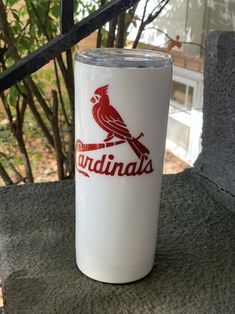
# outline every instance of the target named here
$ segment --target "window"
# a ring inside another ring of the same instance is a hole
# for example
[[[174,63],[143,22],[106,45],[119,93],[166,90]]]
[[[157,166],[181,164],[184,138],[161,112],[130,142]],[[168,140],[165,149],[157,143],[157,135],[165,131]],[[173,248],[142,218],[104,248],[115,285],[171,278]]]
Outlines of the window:
[[[191,164],[195,161],[201,149],[200,142],[202,119],[202,101],[203,77],[201,73],[196,72],[175,66],[173,68],[173,76],[170,111],[169,115],[167,137],[167,147],[179,157]]]
[[[178,81],[173,80],[172,84],[171,103],[172,109],[175,109],[183,111],[189,111],[191,110],[193,105],[194,87],[191,86],[180,82]]]

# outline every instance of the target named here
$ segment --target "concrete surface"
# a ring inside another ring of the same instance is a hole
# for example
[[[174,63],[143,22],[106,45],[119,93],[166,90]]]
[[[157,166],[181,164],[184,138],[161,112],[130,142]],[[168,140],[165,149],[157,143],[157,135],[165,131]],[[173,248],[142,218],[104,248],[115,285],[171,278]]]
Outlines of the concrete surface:
[[[205,187],[203,181],[189,170],[181,174],[164,176],[160,211],[157,250],[155,265],[151,274],[142,280],[131,284],[119,285],[105,284],[91,280],[80,273],[75,264],[74,246],[74,186],[72,181],[26,185],[0,189],[0,271],[3,286],[6,314],[60,314],[94,314],[98,313],[123,314],[157,313],[162,314],[211,314],[220,313],[233,314],[235,310],[234,295],[232,295],[232,278],[234,274],[232,267],[234,248],[234,213],[230,212],[213,198]]]
[[[204,77],[203,123],[202,144],[202,152],[194,165],[194,169],[200,176],[204,177],[207,181],[216,186],[227,205],[231,210],[235,211],[235,58],[234,54],[235,46],[235,32],[211,32],[207,38],[205,58]]]

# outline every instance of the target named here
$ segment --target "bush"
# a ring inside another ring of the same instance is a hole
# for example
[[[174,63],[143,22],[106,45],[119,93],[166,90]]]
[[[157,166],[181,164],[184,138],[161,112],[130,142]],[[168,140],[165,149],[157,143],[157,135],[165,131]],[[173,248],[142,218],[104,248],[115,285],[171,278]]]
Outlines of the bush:
[[[0,175],[6,185],[23,182],[34,182],[34,172],[48,162],[48,157],[51,153],[56,160],[56,171],[59,180],[74,177],[74,96],[73,47],[56,58],[40,71],[28,77],[5,92],[0,92],[0,129],[1,133],[0,140]],[[0,0],[0,70],[4,71],[20,59],[36,50],[59,34],[60,26],[60,0],[51,1],[45,0],[37,1],[23,0]],[[109,26],[98,29],[96,47],[124,47],[128,33],[128,29],[131,24],[136,25],[136,20],[140,21],[136,39],[132,47],[137,47],[141,34],[146,26],[158,16],[169,0],[153,1],[154,5],[153,11],[147,16],[146,11],[147,5],[152,1],[146,0],[142,18],[135,17],[136,6],[109,22]],[[74,12],[78,12],[77,16],[82,17],[92,12],[101,5],[105,4],[106,0],[88,1],[75,0]]]

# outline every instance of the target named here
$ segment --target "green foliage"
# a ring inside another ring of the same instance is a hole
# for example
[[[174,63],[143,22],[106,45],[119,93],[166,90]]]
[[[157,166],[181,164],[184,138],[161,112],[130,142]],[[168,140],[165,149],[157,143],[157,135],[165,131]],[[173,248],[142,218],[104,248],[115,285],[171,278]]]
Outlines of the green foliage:
[[[57,156],[57,164],[59,170],[59,158],[65,173],[61,178],[58,171],[58,177],[62,179],[73,172],[74,167],[70,165],[74,157],[70,154],[73,150],[73,138],[71,125],[73,124],[73,119],[72,115],[73,109],[73,87],[70,79],[73,75],[73,68],[68,66],[71,62],[71,56],[64,54],[60,56],[60,60],[54,60],[31,76],[31,82],[21,82],[4,93],[2,100],[5,104],[5,116],[2,112],[0,102],[0,161],[11,176],[14,171],[9,165],[9,161],[14,165],[24,178],[30,170],[31,165],[35,169],[45,162],[45,151],[50,151]],[[15,55],[10,48],[4,53],[4,57],[0,59],[0,72],[11,66],[21,58],[33,52],[45,44],[60,33],[60,24],[61,4],[61,0],[32,0],[0,0],[5,6],[8,18],[10,36],[17,51]],[[96,10],[105,1],[99,0],[75,0],[74,8],[75,16],[75,22],[79,21]],[[52,115],[53,107],[52,89],[55,91],[58,99],[58,116],[55,120]],[[102,46],[106,46],[108,34],[108,27],[102,27]],[[58,151],[58,146],[54,145],[56,128],[58,130],[62,151]],[[2,36],[0,31],[0,47],[7,47],[9,41]],[[131,15],[127,13],[126,20],[128,24],[135,23]],[[29,164],[25,166],[22,161],[29,158]],[[19,111],[23,124],[18,123]],[[33,182],[33,179],[28,176],[25,181]],[[48,138],[45,129],[47,130],[52,139]],[[26,100],[26,109],[22,114],[22,109],[25,105]],[[69,52],[73,53],[75,48],[74,46]],[[35,93],[34,83],[37,91]],[[36,118],[38,114],[40,119]],[[41,118],[42,122],[38,123]],[[8,119],[7,123],[4,122]]]
[[[24,177],[25,169],[22,161],[22,157],[28,155],[33,170],[39,167],[40,163],[45,162],[45,151],[52,151],[55,149],[48,145],[48,140],[28,104],[25,111],[22,129],[17,130],[18,134],[13,133],[14,126],[17,121],[17,112],[21,110],[24,98],[28,96],[29,89],[31,94],[33,103],[36,107],[44,125],[52,136],[54,131],[52,125],[54,122],[49,119],[33,91],[26,86],[24,82],[19,82],[17,86],[11,87],[8,91],[4,93],[5,105],[9,112],[4,114],[0,105],[0,161],[6,170],[13,179],[15,174],[10,165],[11,162]],[[61,0],[52,0],[54,1],[42,0],[38,1],[34,0],[3,0],[6,9],[11,35],[18,53],[21,58],[31,53],[39,48],[60,33],[60,24],[61,4]],[[52,89],[56,91],[59,103],[58,114],[58,125],[62,146],[63,153],[67,159],[70,150],[71,153],[70,145],[74,145],[71,141],[72,108],[71,100],[65,82],[65,77],[61,70],[61,65],[55,60],[58,73],[58,77],[56,79],[55,64],[53,61],[46,66],[31,76],[39,92],[51,111],[53,106],[52,95]],[[74,7],[75,17],[75,21],[78,21],[98,8],[99,1],[87,1],[75,0]],[[16,60],[16,56],[11,54],[11,50],[7,50],[4,54],[3,60],[0,60],[0,72],[14,64]],[[22,155],[22,150],[19,146],[20,133],[22,133],[25,148],[28,151]],[[62,56],[62,62],[67,68],[67,56]],[[66,69],[68,77],[72,75],[73,69]],[[7,46],[7,40],[1,42],[0,46]],[[66,165],[69,163],[64,159]],[[73,47],[70,51],[74,51]]]
[[[77,12],[76,16],[75,14],[75,19],[78,20],[80,20],[87,16],[99,8],[100,4],[100,1],[98,0],[89,0],[85,1],[76,1],[75,4],[75,8],[74,12]]]
[[[102,47],[106,47],[106,45],[108,34],[108,32],[103,26],[102,31],[102,38],[101,45]]]

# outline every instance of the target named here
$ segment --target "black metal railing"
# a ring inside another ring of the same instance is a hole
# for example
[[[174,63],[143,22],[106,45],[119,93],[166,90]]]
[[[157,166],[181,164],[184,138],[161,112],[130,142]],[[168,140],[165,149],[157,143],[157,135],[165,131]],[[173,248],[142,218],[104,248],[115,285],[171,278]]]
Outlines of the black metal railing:
[[[104,5],[84,19],[75,25],[74,24],[73,16],[74,0],[61,0],[61,34],[51,40],[46,44],[31,54],[23,58],[8,69],[0,74],[0,92],[5,90],[39,69],[53,59],[63,52],[67,50],[72,46],[76,44],[81,40],[112,19],[138,2],[138,0],[113,0]]]

